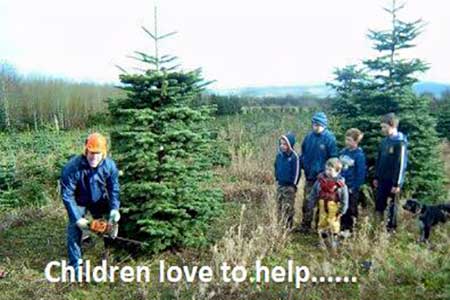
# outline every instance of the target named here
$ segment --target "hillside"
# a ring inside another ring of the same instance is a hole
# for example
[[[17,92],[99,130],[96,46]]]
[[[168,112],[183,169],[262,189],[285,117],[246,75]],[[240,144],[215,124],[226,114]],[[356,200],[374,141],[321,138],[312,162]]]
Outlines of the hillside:
[[[234,95],[252,97],[280,97],[288,95],[293,95],[295,96],[311,94],[320,97],[332,96],[334,91],[325,85],[322,85],[309,85],[287,86],[272,86],[250,87],[246,87],[230,89],[221,89],[213,90],[212,92],[222,95]],[[416,94],[431,93],[438,99],[444,91],[450,90],[450,84],[433,82],[418,82],[413,87]]]

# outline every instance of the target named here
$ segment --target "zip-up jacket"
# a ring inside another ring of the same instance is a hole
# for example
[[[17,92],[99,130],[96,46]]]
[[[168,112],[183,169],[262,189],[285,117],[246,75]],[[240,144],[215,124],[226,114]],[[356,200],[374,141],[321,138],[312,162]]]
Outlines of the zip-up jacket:
[[[360,187],[364,182],[366,177],[366,160],[365,155],[362,149],[359,147],[352,150],[348,148],[344,148],[340,153],[339,157],[343,165],[343,168],[341,174],[345,179],[345,181],[349,189],[353,191],[358,191]]]
[[[325,170],[325,164],[328,159],[334,157],[338,157],[338,152],[336,144],[336,139],[333,133],[326,129],[319,134],[312,131],[304,138],[301,149],[302,151],[301,156],[301,166],[304,170],[307,181],[315,181],[318,175]]]
[[[394,136],[385,137],[382,141],[379,148],[378,157],[376,163],[376,170],[375,179],[381,180],[390,181],[394,187],[401,187],[404,182],[408,158],[407,144],[408,144],[406,136],[399,132]]]
[[[299,159],[297,154],[294,149],[295,141],[295,137],[293,133],[289,133],[280,137],[285,140],[288,145],[290,150],[289,153],[283,152],[278,148],[278,150],[275,161],[274,165],[275,173],[275,177],[278,184],[282,186],[297,186],[300,178],[300,170]]]
[[[78,155],[69,160],[62,170],[60,183],[61,187],[62,200],[67,210],[70,219],[76,221],[81,218],[79,211],[76,206],[91,206],[100,201],[104,200],[108,200],[110,210],[119,209],[120,203],[119,194],[120,190],[118,178],[118,170],[115,163],[111,158],[107,157],[101,161],[99,165],[95,168],[91,168],[85,156],[83,155]]]

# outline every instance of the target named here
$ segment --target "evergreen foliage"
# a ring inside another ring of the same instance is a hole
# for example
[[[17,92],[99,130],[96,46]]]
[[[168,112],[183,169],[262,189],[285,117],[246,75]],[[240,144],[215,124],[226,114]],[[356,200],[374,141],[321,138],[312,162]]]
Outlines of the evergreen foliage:
[[[121,185],[121,201],[123,209],[122,235],[145,241],[149,251],[157,252],[170,247],[187,246],[200,246],[207,242],[206,232],[212,218],[220,212],[221,192],[210,187],[212,162],[210,154],[214,149],[214,141],[205,123],[211,118],[211,108],[206,106],[193,107],[192,102],[199,94],[207,83],[202,80],[200,70],[182,71],[172,65],[176,58],[168,55],[158,56],[158,42],[174,33],[158,35],[155,16],[155,29],[153,33],[143,28],[155,43],[155,56],[138,51],[134,57],[148,66],[142,74],[120,74],[123,90],[127,91],[127,97],[110,102],[110,111],[118,126],[111,136],[115,159],[124,175],[120,177]]]
[[[330,84],[337,91],[337,98],[333,106],[334,110],[341,118],[341,124],[343,128],[357,127],[364,132],[365,136],[362,145],[368,157],[368,163],[373,172],[375,160],[381,138],[380,125],[380,116],[393,111],[400,117],[400,131],[407,135],[409,142],[409,161],[405,188],[415,197],[429,201],[437,201],[443,194],[444,175],[441,160],[439,154],[439,140],[435,129],[436,121],[431,113],[430,98],[423,96],[418,96],[413,93],[412,86],[417,80],[416,73],[425,72],[428,68],[426,63],[417,58],[406,59],[399,56],[404,51],[415,46],[414,41],[419,35],[424,25],[423,21],[404,22],[398,18],[398,13],[405,5],[399,5],[393,0],[391,8],[385,8],[392,18],[390,29],[380,31],[370,30],[368,36],[373,43],[373,47],[380,54],[374,58],[364,60],[361,67],[352,65],[335,71],[335,82]]]

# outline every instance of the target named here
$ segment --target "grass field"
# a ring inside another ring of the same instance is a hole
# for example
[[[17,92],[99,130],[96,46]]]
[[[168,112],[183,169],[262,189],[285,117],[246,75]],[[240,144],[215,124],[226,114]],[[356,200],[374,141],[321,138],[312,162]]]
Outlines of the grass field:
[[[39,135],[21,134],[17,136],[2,136],[2,154],[14,149],[16,169],[23,170],[16,174],[18,181],[29,180],[36,186],[31,190],[24,187],[9,197],[29,197],[38,192],[45,196],[46,204],[42,207],[26,205],[27,198],[17,200],[23,207],[19,209],[4,209],[0,214],[0,268],[8,272],[7,278],[0,279],[0,299],[255,299],[450,299],[450,225],[442,225],[433,231],[430,245],[417,244],[418,229],[414,220],[400,209],[400,224],[397,234],[387,235],[379,224],[374,224],[371,203],[367,209],[362,211],[357,230],[352,237],[344,241],[336,254],[317,248],[317,236],[286,232],[276,223],[275,186],[273,176],[273,163],[278,136],[288,130],[294,131],[300,141],[308,129],[310,116],[304,112],[285,114],[267,113],[240,115],[218,119],[219,137],[227,146],[232,158],[230,166],[216,169],[215,184],[225,191],[225,213],[216,220],[209,233],[211,244],[203,249],[187,249],[177,252],[169,251],[152,256],[132,257],[121,251],[115,251],[112,256],[114,265],[145,265],[152,269],[150,283],[130,283],[50,284],[44,278],[44,269],[48,261],[66,259],[65,239],[66,213],[58,194],[56,181],[60,167],[69,155],[80,152],[85,132],[79,131],[54,133],[46,132]],[[290,258],[297,264],[309,266],[312,274],[323,276],[357,276],[357,283],[305,283],[297,290],[292,283],[254,283],[249,280],[236,284],[215,280],[210,283],[159,283],[157,276],[158,262],[163,259],[171,265],[209,265],[218,276],[220,263],[225,262],[231,265],[244,265],[251,273],[257,258],[267,267],[285,266]],[[85,257],[98,264],[102,257],[102,242],[96,238],[96,244],[85,251]],[[450,145],[442,144],[447,173],[450,177]],[[296,203],[296,223],[301,217],[302,189],[300,186]],[[371,269],[362,267],[363,262],[371,262]]]

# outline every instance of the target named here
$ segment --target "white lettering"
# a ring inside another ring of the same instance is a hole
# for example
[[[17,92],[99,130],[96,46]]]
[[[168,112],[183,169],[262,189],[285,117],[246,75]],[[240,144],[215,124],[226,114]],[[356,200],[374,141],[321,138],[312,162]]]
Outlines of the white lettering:
[[[56,283],[61,281],[61,278],[59,277],[53,277],[50,272],[51,272],[51,268],[54,266],[56,267],[60,267],[61,265],[61,263],[56,261],[51,261],[53,262],[49,262],[46,267],[44,272],[47,280],[48,281],[52,283]]]

